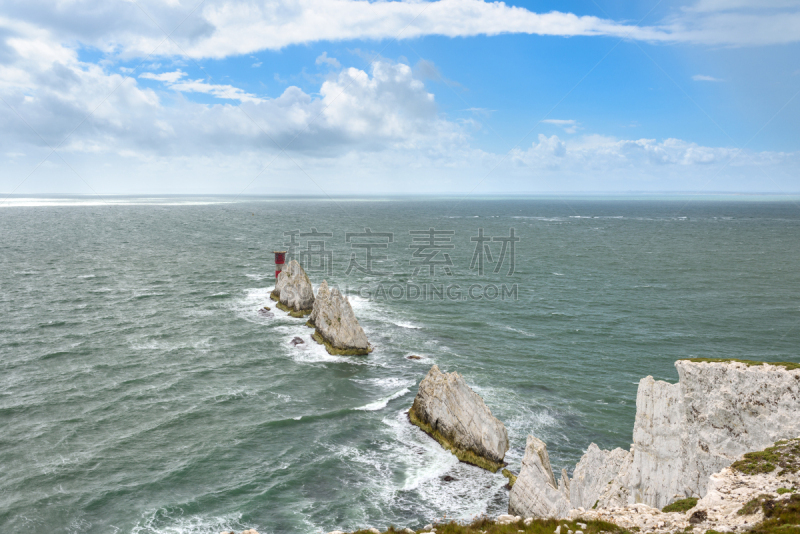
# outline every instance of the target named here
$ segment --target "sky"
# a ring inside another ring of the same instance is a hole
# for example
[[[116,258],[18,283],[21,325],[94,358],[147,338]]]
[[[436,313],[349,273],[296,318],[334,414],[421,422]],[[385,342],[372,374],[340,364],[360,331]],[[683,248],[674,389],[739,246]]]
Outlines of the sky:
[[[800,180],[800,0],[621,0],[489,2],[480,0],[396,1],[336,0],[17,0],[0,2],[0,192],[3,196],[33,194],[121,195],[157,194],[306,195],[455,194],[459,195],[648,192],[799,193]]]

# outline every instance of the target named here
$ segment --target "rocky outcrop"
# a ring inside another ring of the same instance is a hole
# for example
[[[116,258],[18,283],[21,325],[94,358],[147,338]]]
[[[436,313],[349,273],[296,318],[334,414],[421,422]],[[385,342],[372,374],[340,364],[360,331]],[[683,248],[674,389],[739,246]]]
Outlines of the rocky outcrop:
[[[509,447],[507,430],[501,421],[495,418],[480,396],[467,385],[462,376],[455,372],[443,374],[435,364],[420,384],[418,393],[409,412],[409,419],[463,461],[495,472],[504,465],[504,456]]]
[[[703,499],[687,501],[683,511],[664,511],[642,504],[610,507],[594,511],[575,509],[568,514],[569,518],[582,518],[612,522],[626,529],[659,533],[691,531],[698,533],[714,530],[719,532],[746,531],[765,519],[764,511],[789,502],[795,493],[792,489],[800,487],[800,437],[768,449],[772,460],[781,458],[770,472],[762,472],[770,467],[757,465],[755,469],[747,469],[747,457],[711,475],[706,482],[707,492]],[[740,464],[745,464],[744,472],[740,470]]]
[[[647,377],[640,381],[637,397],[637,408],[631,450],[603,451],[592,443],[575,468],[571,481],[562,476],[562,485],[568,488],[569,506],[573,509],[617,509],[639,503],[658,510],[677,499],[706,496],[711,475],[722,470],[747,451],[760,450],[778,440],[792,438],[800,433],[800,367],[796,364],[765,364],[728,360],[680,360],[675,363],[680,382],[672,384]],[[521,515],[540,509],[561,510],[564,491],[553,493],[545,488],[535,494],[521,493],[508,505]],[[535,458],[528,459],[528,446],[522,469],[513,490],[543,483],[540,476],[524,468],[525,463],[535,462]],[[537,501],[540,497],[550,499],[545,506]]]
[[[295,259],[288,263],[286,268],[279,273],[275,288],[271,294],[272,299],[278,302],[277,307],[287,312],[294,317],[302,317],[311,313],[315,300],[311,283],[306,273]]]
[[[509,514],[515,516],[549,518],[564,518],[571,508],[569,497],[568,480],[563,471],[560,483],[557,485],[552,471],[546,446],[544,442],[533,436],[528,435],[525,452],[520,473],[510,492],[509,499]]]
[[[679,498],[706,495],[709,476],[726,467],[747,451],[760,450],[778,440],[791,438],[800,434],[800,367],[734,361],[680,360],[675,363],[680,381],[673,385],[655,381],[650,377],[641,380],[637,397],[637,413],[634,428],[633,463],[625,484],[630,492],[629,502],[640,502],[660,508]]]
[[[315,327],[314,339],[325,346],[327,351],[331,354],[344,355],[364,355],[370,353],[372,349],[362,328],[356,318],[348,299],[340,293],[337,288],[329,288],[327,282],[323,281],[318,290],[307,326]]]
[[[619,485],[613,483],[623,473],[627,473],[630,467],[632,458],[629,451],[618,448],[611,451],[603,450],[596,445],[592,443],[577,465],[573,473],[573,477],[569,482],[569,498],[572,508],[582,507],[586,509],[597,508],[602,501],[604,506],[627,504],[627,493],[620,490]]]

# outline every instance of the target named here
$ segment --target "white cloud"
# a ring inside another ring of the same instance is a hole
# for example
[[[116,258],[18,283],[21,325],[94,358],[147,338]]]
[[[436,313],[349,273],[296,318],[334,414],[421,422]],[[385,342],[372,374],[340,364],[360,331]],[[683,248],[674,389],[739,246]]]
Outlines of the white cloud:
[[[151,79],[172,84],[176,82],[181,78],[185,77],[187,74],[179,69],[172,72],[168,72],[157,74],[149,72],[146,72],[138,76],[140,77],[138,78]]]
[[[136,3],[109,3],[102,0],[83,0],[53,4],[42,0],[6,4],[0,25],[17,34],[24,34],[30,30],[50,32],[59,42],[79,43],[97,48],[112,56],[139,57],[154,56],[186,56],[194,58],[220,58],[266,50],[279,50],[288,46],[322,41],[408,39],[429,35],[462,37],[511,33],[562,36],[601,36],[658,42],[685,42],[715,45],[750,46],[800,42],[800,7],[797,2],[772,0],[767,10],[754,0],[702,0],[686,8],[674,10],[670,16],[651,26],[643,26],[596,17],[556,11],[541,13],[503,3],[480,0],[460,0],[369,2],[361,0],[278,0],[267,2],[252,0],[206,0],[198,9],[195,0],[184,0],[164,3],[153,0],[140,0]],[[323,54],[320,60],[336,68],[335,59]],[[142,15],[140,5],[157,24]],[[167,41],[159,26],[172,34]]]
[[[519,163],[532,166],[575,165],[584,165],[604,167],[608,169],[623,166],[633,166],[637,168],[668,166],[683,167],[693,167],[720,164],[739,166],[757,166],[773,164],[777,160],[788,158],[797,158],[799,154],[790,154],[774,152],[756,152],[725,147],[707,147],[683,140],[670,138],[659,142],[653,139],[638,139],[624,140],[598,135],[588,135],[569,141],[562,140],[554,135],[549,137],[539,133],[538,138],[527,150],[515,149],[512,153],[512,158]]]
[[[278,96],[255,95],[235,86],[190,79],[183,70],[144,73],[137,79],[110,72],[110,67],[81,61],[75,48],[63,44],[48,31],[22,26],[13,37],[7,37],[0,65],[0,86],[4,97],[24,121],[6,106],[0,106],[0,140],[7,154],[0,189],[10,191],[60,142],[59,153],[100,192],[238,192],[276,157],[263,178],[262,188],[248,192],[319,192],[307,179],[305,172],[324,184],[328,192],[465,192],[480,182],[479,191],[540,191],[578,189],[667,189],[700,187],[721,168],[720,179],[740,190],[775,190],[773,179],[784,188],[797,191],[798,153],[738,151],[727,147],[705,147],[683,140],[617,139],[594,135],[564,138],[542,135],[528,147],[512,151],[510,157],[477,149],[470,135],[476,123],[457,123],[437,113],[436,99],[414,69],[382,59],[373,63],[368,71],[352,68],[334,69],[315,92],[289,86]],[[39,183],[39,173],[31,177],[31,187],[38,183],[58,184],[49,190],[88,192],[59,185],[73,172],[52,158],[38,172],[53,179]],[[199,104],[186,96],[200,92],[226,101]],[[551,119],[549,124],[566,129],[579,126],[576,120]]]
[[[179,81],[187,75],[179,69],[178,70],[159,74],[149,73],[143,73],[138,78],[152,79],[166,83],[170,89],[181,92],[209,94],[221,99],[236,100],[243,102],[260,102],[264,100],[233,86],[229,85],[209,84],[200,79],[198,80]]]
[[[691,80],[698,81],[720,82],[724,80],[710,76],[706,75],[701,75],[697,74],[699,75],[693,75]]]
[[[315,65],[321,65],[326,64],[334,68],[340,68],[341,66],[340,62],[336,58],[328,57],[327,52],[323,52],[321,55],[316,58]]]
[[[579,127],[579,123],[575,120],[551,119],[546,119],[541,122],[548,124],[552,124],[561,128],[567,133],[572,134],[576,132]]]

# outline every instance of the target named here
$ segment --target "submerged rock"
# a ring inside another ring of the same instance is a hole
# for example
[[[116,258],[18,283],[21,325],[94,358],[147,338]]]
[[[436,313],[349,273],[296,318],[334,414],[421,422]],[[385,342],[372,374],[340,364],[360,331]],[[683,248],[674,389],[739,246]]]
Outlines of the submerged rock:
[[[315,300],[311,283],[306,273],[296,260],[291,260],[286,268],[280,272],[274,289],[271,295],[272,299],[278,302],[277,307],[287,312],[294,317],[301,317],[311,313]]]
[[[294,337],[290,342],[293,346],[297,346],[300,345],[305,344],[304,340],[302,338],[298,337]]]
[[[318,290],[311,315],[307,324],[315,329],[313,337],[316,341],[324,345],[330,354],[345,355],[365,355],[372,351],[371,347],[363,330],[356,318],[348,299],[340,293],[337,288],[329,288],[327,282],[323,281]]]
[[[419,391],[409,412],[409,419],[463,461],[495,472],[505,465],[504,456],[509,447],[507,430],[501,421],[495,418],[480,396],[469,388],[461,375],[455,372],[447,374],[440,371],[435,364],[419,385]]]
[[[509,514],[529,517],[552,518],[565,518],[571,508],[569,497],[566,489],[569,484],[562,476],[562,483],[557,485],[551,466],[545,442],[529,434],[527,441],[521,471],[511,489],[509,497]]]

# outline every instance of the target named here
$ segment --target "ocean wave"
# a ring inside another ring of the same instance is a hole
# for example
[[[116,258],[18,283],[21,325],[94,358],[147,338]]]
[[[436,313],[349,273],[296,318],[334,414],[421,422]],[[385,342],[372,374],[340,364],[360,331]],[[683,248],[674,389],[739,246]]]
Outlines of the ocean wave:
[[[392,323],[402,328],[411,329],[422,329],[422,327],[413,324],[408,322],[398,321]]]
[[[510,331],[512,331],[523,335],[527,337],[536,337],[536,334],[531,333],[515,328],[509,326],[505,326],[504,328]]]
[[[400,446],[393,449],[398,461],[404,466],[400,492],[415,492],[419,497],[415,499],[415,508],[415,512],[422,514],[430,521],[444,513],[456,520],[468,520],[477,515],[487,513],[494,515],[505,512],[507,505],[506,479],[501,475],[491,473],[483,469],[460,462],[454,455],[444,449],[434,440],[408,421],[406,411],[404,410],[382,420]],[[449,475],[454,480],[444,481],[444,475]]]
[[[385,377],[383,378],[355,379],[350,379],[356,383],[373,385],[383,389],[394,389],[412,386],[415,382],[414,380],[396,377]]]
[[[353,410],[362,411],[375,411],[380,410],[386,407],[390,401],[403,396],[410,392],[409,388],[405,388],[397,392],[384,398],[360,407],[353,408]]]
[[[195,515],[184,515],[183,510],[177,509],[161,509],[147,513],[138,524],[131,530],[131,534],[217,534],[222,531],[231,531],[240,532],[247,529],[253,528],[260,532],[264,532],[260,526],[242,524],[242,513],[217,516]]]

